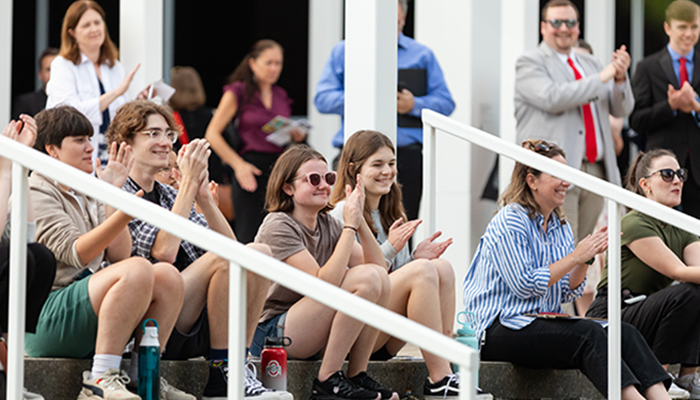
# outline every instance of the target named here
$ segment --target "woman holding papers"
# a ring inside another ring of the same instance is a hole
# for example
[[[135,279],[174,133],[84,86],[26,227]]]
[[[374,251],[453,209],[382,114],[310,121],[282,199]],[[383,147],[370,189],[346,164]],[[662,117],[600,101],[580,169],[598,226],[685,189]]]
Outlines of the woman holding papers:
[[[691,398],[700,398],[700,384],[695,376],[700,362],[700,321],[698,307],[700,300],[700,242],[697,236],[633,209],[621,219],[621,288],[627,301],[623,303],[622,320],[636,327],[642,334],[658,359],[665,366],[672,364],[681,364],[677,386],[690,392]],[[627,188],[642,196],[668,207],[677,207],[681,202],[683,185],[688,177],[688,171],[680,166],[673,153],[667,150],[656,149],[646,153],[639,153],[630,171]],[[607,318],[608,290],[608,268],[606,264],[597,291],[597,295],[587,315],[602,318]],[[671,285],[674,280],[682,283],[678,285]]]
[[[576,368],[582,371],[605,397],[608,392],[607,365],[607,330],[598,321],[565,318],[547,319],[533,316],[562,313],[561,302],[571,302],[582,293],[589,259],[606,250],[608,244],[606,227],[586,237],[575,248],[572,232],[561,210],[570,183],[517,162],[510,183],[501,200],[503,207],[490,222],[477,250],[464,282],[464,302],[467,310],[475,313],[482,360],[503,361],[530,368]],[[622,323],[622,399],[642,398],[669,399],[664,384],[670,385],[670,377],[659,363],[639,332],[633,326]],[[523,147],[565,165],[564,153],[557,145],[538,140],[527,140]]]
[[[77,0],[69,7],[63,20],[60,55],[51,63],[51,78],[47,84],[47,108],[53,108],[59,105],[70,105],[82,112],[90,121],[95,132],[90,141],[94,149],[93,159],[99,158],[103,167],[108,162],[109,152],[104,136],[111,120],[120,106],[130,100],[125,95],[139,66],[138,64],[127,76],[118,58],[120,53],[110,38],[105,19],[105,13],[99,4],[90,0]],[[141,95],[145,96],[145,89]]]
[[[274,40],[261,40],[256,43],[229,78],[219,105],[206,131],[205,138],[211,143],[211,147],[219,157],[233,168],[236,177],[232,181],[232,195],[235,214],[234,229],[237,238],[244,243],[251,243],[265,215],[263,204],[268,179],[273,165],[285,148],[272,143],[265,139],[269,136],[262,128],[277,116],[290,117],[292,100],[288,96],[285,90],[276,85],[283,67],[283,48]],[[229,123],[234,120],[238,123],[238,132],[242,145],[240,149],[233,149],[224,136],[224,131]],[[290,135],[293,142],[303,142],[307,134],[298,130],[293,130]]]

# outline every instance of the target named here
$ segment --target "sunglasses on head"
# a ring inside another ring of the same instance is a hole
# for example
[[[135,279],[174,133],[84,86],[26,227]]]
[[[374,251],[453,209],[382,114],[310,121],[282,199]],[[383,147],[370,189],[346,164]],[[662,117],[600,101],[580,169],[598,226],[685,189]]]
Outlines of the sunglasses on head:
[[[521,145],[522,147],[526,147],[535,152],[541,154],[547,154],[551,150],[552,146],[547,143],[548,142],[540,141],[524,140]]]
[[[332,171],[329,171],[322,175],[320,173],[314,172],[309,173],[298,176],[292,179],[292,181],[302,178],[306,178],[309,183],[310,184],[315,187],[320,186],[322,178],[329,186],[333,186],[336,182],[337,176],[336,172]]]
[[[561,27],[562,23],[566,25],[568,28],[572,28],[576,26],[578,24],[578,20],[576,19],[570,18],[572,19],[565,19],[567,20],[559,19],[551,19],[546,22],[549,22],[553,28],[557,29]]]
[[[663,181],[668,182],[673,182],[674,176],[678,176],[679,180],[683,182],[687,181],[688,175],[688,171],[684,168],[680,168],[674,171],[673,169],[667,168],[668,169],[663,169],[653,172],[644,178],[648,178],[652,176],[658,172]]]

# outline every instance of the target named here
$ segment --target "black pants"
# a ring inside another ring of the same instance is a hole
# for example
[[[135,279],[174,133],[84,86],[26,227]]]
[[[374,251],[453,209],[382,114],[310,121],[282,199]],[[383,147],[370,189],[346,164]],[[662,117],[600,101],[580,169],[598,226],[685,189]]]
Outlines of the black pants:
[[[506,361],[526,368],[561,369],[578,369],[587,376],[598,390],[606,397],[608,392],[607,362],[608,350],[607,330],[596,322],[589,320],[551,320],[537,319],[521,330],[513,330],[502,325],[497,318],[487,330],[485,342],[481,349],[481,359],[485,361]],[[647,345],[642,336],[633,326],[622,323],[622,389],[634,384],[642,394],[650,387],[663,381],[668,387],[672,381]]]
[[[623,310],[621,315],[622,321],[634,325],[644,337],[661,364],[680,364],[691,367],[700,365],[700,299],[700,288],[697,284],[684,283],[678,285],[670,286],[648,296],[646,300],[627,307]],[[589,309],[586,316],[601,318],[607,318],[608,295],[599,293]]]
[[[238,241],[245,244],[252,242],[266,214],[264,204],[267,184],[273,166],[280,154],[249,152],[243,155],[244,160],[256,166],[263,173],[259,176],[256,176],[257,188],[254,192],[249,192],[241,188],[234,175],[232,179],[232,200],[235,214],[235,218],[233,226],[234,232]]]
[[[401,185],[403,202],[408,220],[414,220],[418,218],[423,188],[423,165],[422,144],[413,144],[406,146],[397,148],[397,167],[398,173],[397,180]]]
[[[683,186],[681,207],[683,212],[696,218],[700,218],[700,186],[696,181],[697,177],[693,176],[692,169],[693,157],[688,157],[686,164],[684,167],[688,169],[688,179]],[[696,160],[695,162],[700,162]]]
[[[25,328],[26,332],[35,333],[38,317],[51,289],[54,280],[56,269],[56,263],[53,253],[42,244],[32,243],[27,246],[27,256],[26,269],[27,273],[26,284],[26,313]],[[10,245],[0,245],[0,327],[3,333],[8,332],[9,275],[10,251]]]

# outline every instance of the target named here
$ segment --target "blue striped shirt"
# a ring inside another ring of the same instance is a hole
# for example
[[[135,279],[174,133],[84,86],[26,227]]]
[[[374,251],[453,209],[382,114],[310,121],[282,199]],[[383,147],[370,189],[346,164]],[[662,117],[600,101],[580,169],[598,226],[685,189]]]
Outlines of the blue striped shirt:
[[[582,294],[585,282],[574,290],[570,290],[568,274],[550,287],[547,286],[550,278],[549,266],[574,251],[572,231],[569,224],[562,225],[554,213],[549,218],[547,232],[542,229],[544,218],[539,212],[532,220],[523,206],[514,203],[503,207],[491,221],[481,239],[472,263],[467,272],[463,288],[464,307],[475,314],[477,337],[481,337],[483,333],[499,315],[501,324],[511,329],[518,330],[530,324],[534,319],[523,314],[547,312],[555,312],[562,313],[561,302],[571,302]]]

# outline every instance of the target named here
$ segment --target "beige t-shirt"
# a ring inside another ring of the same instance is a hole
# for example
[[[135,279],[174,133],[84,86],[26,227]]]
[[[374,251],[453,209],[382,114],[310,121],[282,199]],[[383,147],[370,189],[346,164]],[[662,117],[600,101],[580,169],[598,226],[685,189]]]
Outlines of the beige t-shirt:
[[[331,256],[342,233],[342,224],[325,212],[320,212],[318,215],[316,228],[314,232],[294,218],[291,214],[283,212],[275,212],[267,215],[259,229],[255,239],[255,243],[262,243],[269,246],[273,257],[283,261],[306,248],[321,268]],[[287,311],[295,303],[304,296],[273,282],[269,290],[262,314],[259,322],[264,322]]]

